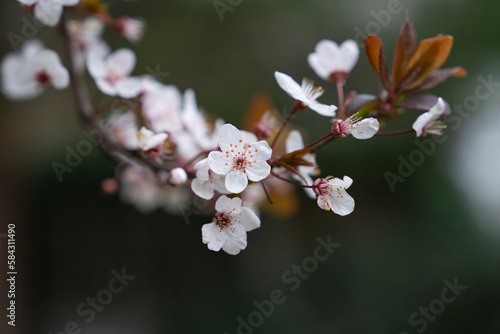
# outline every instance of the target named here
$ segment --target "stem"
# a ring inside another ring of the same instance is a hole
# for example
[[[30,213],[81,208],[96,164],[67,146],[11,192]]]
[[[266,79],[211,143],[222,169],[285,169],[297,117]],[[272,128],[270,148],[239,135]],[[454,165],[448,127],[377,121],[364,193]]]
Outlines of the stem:
[[[305,147],[304,148],[304,149],[308,149],[313,148],[317,145],[324,141],[333,136],[333,133],[331,132],[321,138],[310,144]]]
[[[301,184],[291,180],[285,178],[277,174],[272,170],[271,169],[271,174],[281,180],[289,183],[296,186],[304,188],[312,188],[312,186],[306,185]]]
[[[338,96],[339,102],[338,111],[338,115],[340,119],[345,119],[346,117],[345,113],[344,98],[343,84],[343,80],[336,80],[336,85]]]
[[[273,203],[271,199],[267,189],[263,181],[260,182],[262,186],[268,201],[272,206]]]
[[[284,122],[281,126],[273,141],[271,145],[271,149],[274,149],[274,147],[276,144],[279,137],[286,126],[294,115],[298,110],[298,109],[299,108],[295,107],[288,116]]]
[[[408,129],[400,130],[389,131],[381,132],[376,133],[376,136],[384,136],[399,135],[403,134],[414,133],[415,131],[411,128]]]

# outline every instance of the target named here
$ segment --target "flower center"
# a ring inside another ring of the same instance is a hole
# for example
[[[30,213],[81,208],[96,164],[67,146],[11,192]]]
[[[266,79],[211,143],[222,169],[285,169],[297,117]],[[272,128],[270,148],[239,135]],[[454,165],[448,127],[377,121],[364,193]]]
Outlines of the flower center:
[[[447,128],[447,125],[441,120],[435,120],[431,121],[424,127],[423,132],[424,135],[429,134],[439,135],[443,135],[443,131]]]
[[[36,81],[38,81],[41,85],[46,87],[49,86],[50,86],[51,78],[48,73],[44,70],[41,70],[43,71],[37,73],[36,76]]]
[[[328,195],[330,191],[330,186],[326,179],[321,178],[323,179],[318,179],[314,182],[313,187],[313,189],[315,193],[318,197],[321,196]]]
[[[247,160],[245,156],[243,155],[244,156],[239,156],[234,159],[233,166],[233,170],[238,170],[243,171],[246,169],[247,165]]]
[[[226,213],[217,212],[213,220],[213,221],[216,225],[222,229],[223,228],[227,228],[231,223],[231,216]]]
[[[108,83],[113,84],[115,84],[120,78],[120,76],[116,73],[114,71],[110,71],[106,76],[105,79]]]

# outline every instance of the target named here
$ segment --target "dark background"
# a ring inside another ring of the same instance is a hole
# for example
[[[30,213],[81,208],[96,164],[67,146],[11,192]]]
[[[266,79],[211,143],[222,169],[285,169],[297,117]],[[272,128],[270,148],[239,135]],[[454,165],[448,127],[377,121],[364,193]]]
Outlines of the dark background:
[[[249,234],[249,247],[236,257],[209,251],[201,241],[201,227],[209,218],[192,214],[188,220],[159,211],[144,216],[118,199],[100,194],[100,181],[113,175],[115,164],[96,149],[60,184],[50,164],[65,159],[67,146],[74,148],[83,138],[70,89],[62,92],[51,90],[32,102],[12,103],[0,97],[0,169],[0,233],[6,233],[8,223],[16,224],[18,272],[16,330],[8,327],[2,310],[1,333],[60,333],[68,322],[76,321],[84,334],[119,333],[237,333],[238,321],[256,310],[253,302],[268,299],[275,288],[283,291],[286,298],[254,333],[416,333],[421,327],[410,326],[408,317],[441,296],[445,280],[457,280],[468,288],[427,326],[425,333],[500,333],[500,242],[498,205],[478,206],[478,195],[500,204],[498,189],[500,161],[495,166],[478,158],[475,169],[464,174],[461,167],[473,146],[463,144],[477,137],[468,124],[479,124],[479,133],[489,124],[491,135],[476,145],[492,147],[488,156],[499,157],[496,126],[487,115],[496,113],[500,95],[496,92],[476,109],[460,128],[447,130],[448,138],[392,193],[383,175],[387,170],[397,174],[400,155],[406,158],[418,147],[413,136],[375,138],[368,141],[344,140],[322,150],[319,159],[324,175],[349,176],[355,180],[349,192],[356,200],[356,211],[346,218],[322,211],[301,192],[299,214],[289,219],[263,214],[261,228]],[[169,73],[164,82],[178,85],[180,89],[195,88],[199,104],[208,111],[238,125],[253,96],[260,91],[268,92],[279,110],[291,103],[272,76],[276,69],[297,78],[315,76],[305,60],[320,39],[327,38],[339,42],[355,36],[357,27],[364,31],[367,23],[376,22],[372,13],[387,9],[387,1],[243,1],[220,20],[211,1],[147,1],[120,4],[112,1],[110,9],[114,17],[123,14],[145,18],[149,26],[143,42],[134,46],[110,33],[105,36],[114,47],[131,47],[139,54],[135,74],[145,74],[149,66]],[[461,1],[401,0],[414,22],[420,38],[432,37],[440,33],[454,35],[454,48],[445,66],[464,66],[470,74],[465,78],[453,79],[433,91],[454,105],[475,92],[478,76],[499,78],[500,46],[498,42],[500,1]],[[123,269],[135,278],[88,325],[75,311],[78,305],[107,287],[113,271]],[[319,237],[342,244],[295,292],[281,280],[283,273],[312,255]],[[22,35],[23,17],[33,20],[12,0],[0,4],[2,38],[1,55],[13,50],[6,36],[10,31]],[[363,51],[345,89],[371,93],[379,82]],[[378,25],[389,60],[405,13],[391,15],[389,24]],[[324,124],[321,116],[300,116],[293,121],[315,137]],[[35,34],[51,48],[62,50],[56,33],[44,27]],[[5,256],[0,262],[2,288],[1,309],[5,310]],[[418,112],[406,111],[399,126],[411,125]],[[336,103],[334,87],[325,85],[327,93],[320,101]],[[484,182],[461,182],[480,179],[486,169],[490,178]],[[1,254],[6,254],[5,239],[1,239]]]

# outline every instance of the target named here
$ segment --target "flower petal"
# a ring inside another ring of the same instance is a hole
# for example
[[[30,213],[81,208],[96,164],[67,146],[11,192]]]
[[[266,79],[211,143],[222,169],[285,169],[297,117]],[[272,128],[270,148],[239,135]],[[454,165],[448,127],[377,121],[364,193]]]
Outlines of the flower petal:
[[[257,162],[252,164],[252,166],[246,168],[246,176],[247,174],[249,180],[256,182],[260,181],[264,179],[270,174],[271,168],[269,164],[263,160],[258,160]]]
[[[109,71],[112,71],[122,77],[126,77],[130,75],[134,68],[136,63],[136,57],[135,53],[131,50],[127,48],[122,48],[115,51],[115,52],[108,56],[107,61],[107,66]]]
[[[268,141],[263,140],[252,144],[248,151],[252,151],[253,152],[249,155],[253,155],[254,156],[250,159],[253,160],[263,160],[265,161],[271,158],[272,154],[272,150],[267,142]]]
[[[213,198],[214,194],[214,189],[211,184],[211,183],[207,181],[205,182],[200,181],[197,177],[192,181],[191,186],[191,188],[194,193],[198,196],[204,199],[209,200]]]
[[[207,245],[208,249],[215,251],[219,251],[222,247],[226,240],[227,235],[221,232],[220,228],[214,223],[209,223],[202,226],[202,242]]]
[[[232,215],[236,215],[240,213],[241,212],[241,208],[242,200],[238,197],[232,198],[226,197],[228,196],[222,195],[217,201],[215,205],[215,208],[217,212],[226,213],[230,213],[230,211]]]
[[[335,112],[338,108],[334,105],[326,105],[315,102],[313,103],[309,101],[308,106],[310,109],[314,111],[323,116],[329,117],[333,117],[337,114]]]
[[[247,245],[247,235],[245,230],[242,225],[231,225],[231,232],[227,229],[223,230],[222,234],[228,234],[222,248],[225,252],[231,255],[235,255],[239,254],[241,250],[245,249]]]
[[[359,56],[359,46],[354,40],[350,39],[345,41],[340,45],[340,50],[344,62],[344,66],[343,70],[348,73],[352,71],[358,60]]]
[[[243,146],[243,137],[240,131],[236,127],[231,124],[224,124],[219,131],[219,146],[223,152],[231,152],[235,145],[239,145]],[[232,154],[229,155],[232,156]]]
[[[211,170],[217,174],[225,175],[231,171],[232,167],[232,160],[225,155],[224,153],[216,151],[211,151],[208,157],[208,163]]]
[[[42,23],[53,28],[59,21],[63,10],[63,6],[56,0],[39,0],[35,6],[34,10],[34,14],[36,18]]]
[[[377,119],[372,117],[373,118],[366,118],[357,123],[354,128],[350,133],[354,138],[359,139],[368,139],[374,136],[379,130],[379,123]]]
[[[336,193],[331,194],[330,196],[325,196],[329,206],[333,212],[339,215],[344,216],[349,214],[353,212],[355,205],[354,199],[345,191],[341,190],[340,194]]]
[[[286,140],[285,147],[286,145],[286,153],[289,153],[300,150],[304,148],[304,144],[303,139],[301,133],[297,130],[292,130],[289,134]]]
[[[308,100],[307,99],[303,91],[301,86],[294,80],[289,76],[283,73],[276,71],[275,73],[275,77],[279,86],[290,96],[295,99],[302,101]]]
[[[241,212],[237,218],[241,223],[244,227],[247,232],[248,232],[255,229],[260,227],[261,223],[260,219],[259,218],[254,211],[249,208],[245,207],[242,207]]]
[[[236,170],[227,174],[225,181],[225,185],[228,191],[232,193],[240,193],[247,187],[248,183],[248,179],[246,173]]]

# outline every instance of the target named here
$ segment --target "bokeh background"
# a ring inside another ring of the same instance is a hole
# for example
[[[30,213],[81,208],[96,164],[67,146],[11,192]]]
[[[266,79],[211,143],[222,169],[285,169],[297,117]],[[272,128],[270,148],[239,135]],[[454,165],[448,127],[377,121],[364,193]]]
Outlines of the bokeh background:
[[[356,211],[344,218],[322,211],[302,193],[299,212],[291,219],[264,214],[261,228],[249,234],[249,247],[236,257],[210,251],[202,244],[200,228],[207,218],[193,214],[186,220],[159,211],[145,216],[113,196],[104,196],[99,189],[101,180],[113,175],[115,164],[96,149],[60,184],[50,164],[65,160],[67,146],[74,148],[83,137],[71,91],[47,91],[40,99],[14,104],[0,97],[0,228],[0,253],[6,254],[5,236],[9,222],[16,224],[18,269],[16,329],[7,326],[3,311],[0,326],[2,333],[62,333],[67,323],[74,320],[83,334],[237,333],[238,317],[246,318],[256,310],[253,302],[268,299],[272,290],[281,289],[287,298],[258,328],[251,329],[256,333],[415,333],[423,327],[409,324],[410,315],[440,297],[446,279],[468,286],[465,291],[428,325],[424,333],[500,333],[500,92],[497,86],[489,99],[482,101],[457,128],[448,128],[446,140],[392,193],[385,179],[385,171],[397,172],[401,156],[406,159],[417,147],[414,136],[386,137],[366,141],[346,140],[322,149],[319,160],[324,173],[351,176],[355,181],[349,192],[356,199]],[[275,69],[296,77],[316,77],[305,60],[320,38],[342,41],[369,27],[382,38],[389,60],[406,13],[390,15],[390,22],[378,23],[373,14],[388,9],[388,1],[279,1],[249,0],[237,5],[220,20],[212,1],[176,0],[144,0],[125,4],[110,0],[110,12],[146,18],[148,33],[139,45],[131,45],[110,33],[106,38],[115,47],[132,47],[138,54],[137,74],[146,73],[149,66],[169,73],[164,82],[195,89],[199,104],[206,110],[238,125],[256,92],[268,92],[279,110],[291,103],[272,77]],[[440,33],[454,35],[454,48],[445,66],[464,66],[469,72],[466,78],[452,79],[432,92],[445,98],[452,106],[475,94],[479,76],[500,82],[500,46],[498,37],[500,2],[493,0],[418,1],[400,0],[414,22],[420,38],[432,37]],[[123,268],[136,278],[87,324],[75,311],[78,305],[108,286],[112,271]],[[312,255],[318,238],[328,238],[342,245],[294,291],[282,279],[283,273]],[[1,56],[13,50],[6,36],[10,31],[19,35],[27,17],[15,0],[3,0],[0,6]],[[371,93],[379,83],[363,51],[345,89]],[[325,127],[322,117],[301,115],[293,122],[313,138]],[[56,50],[62,50],[56,33],[45,27],[34,34]],[[1,310],[6,309],[5,254],[0,262]],[[401,127],[411,124],[418,112],[408,110],[401,120]],[[335,88],[325,85],[327,93],[321,100],[336,103]]]

